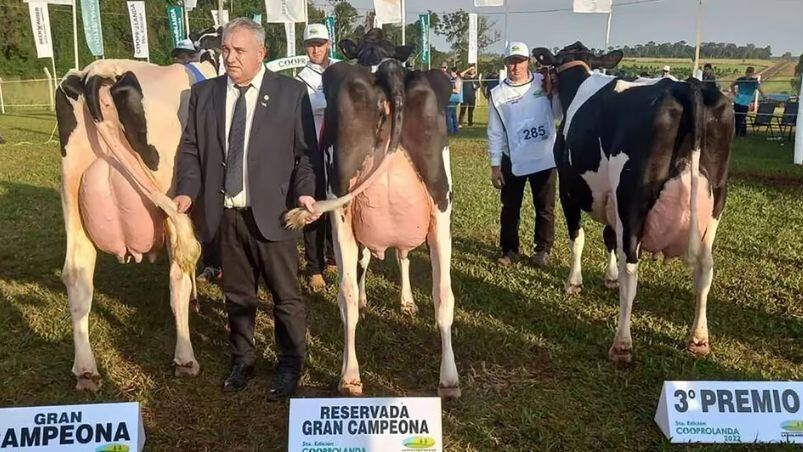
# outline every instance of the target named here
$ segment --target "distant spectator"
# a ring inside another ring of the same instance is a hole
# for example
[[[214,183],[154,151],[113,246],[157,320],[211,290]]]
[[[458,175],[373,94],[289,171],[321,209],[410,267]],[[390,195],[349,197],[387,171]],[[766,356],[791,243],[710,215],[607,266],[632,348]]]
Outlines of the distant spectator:
[[[499,74],[494,72],[488,72],[483,78],[483,93],[486,99],[490,99],[490,93],[492,89],[498,85],[500,81],[499,78]]]
[[[449,78],[452,85],[452,90],[446,112],[447,132],[450,135],[454,135],[458,133],[459,129],[457,114],[457,110],[462,101],[462,80],[457,72],[457,68],[453,67],[450,72],[445,64],[442,68],[446,73]]]
[[[710,63],[705,63],[702,76],[702,81],[710,83],[716,84],[716,76]]]
[[[171,51],[171,56],[173,59],[173,63],[186,64],[193,62],[197,62],[199,59],[199,55],[192,41],[188,39],[186,39],[179,42],[177,46]]]
[[[674,81],[677,81],[677,77],[676,79],[671,73],[671,67],[667,65],[663,66],[662,71],[661,78],[668,78]]]
[[[747,131],[746,118],[749,107],[754,98],[757,90],[763,96],[766,94],[761,90],[759,81],[754,77],[755,71],[754,67],[750,66],[746,68],[745,76],[737,78],[730,86],[730,90],[734,96],[734,107],[736,127],[736,136],[745,136]]]
[[[463,78],[462,87],[462,93],[463,101],[460,106],[459,119],[459,125],[462,127],[467,112],[468,114],[468,127],[473,126],[473,119],[476,102],[476,91],[480,85],[476,79],[477,77],[476,65],[471,65],[471,66],[459,74]]]

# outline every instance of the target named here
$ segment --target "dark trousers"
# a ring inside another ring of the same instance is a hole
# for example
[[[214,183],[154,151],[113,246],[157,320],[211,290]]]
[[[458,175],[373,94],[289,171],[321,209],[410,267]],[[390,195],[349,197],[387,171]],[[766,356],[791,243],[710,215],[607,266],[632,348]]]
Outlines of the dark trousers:
[[[323,272],[328,262],[334,263],[334,257],[331,225],[328,218],[328,214],[324,214],[316,221],[308,225],[304,229],[304,240],[305,256],[307,263],[307,270],[310,275]]]
[[[459,117],[459,123],[462,125],[464,122],[464,118],[467,111],[468,113],[468,126],[472,126],[474,121],[473,120],[475,106],[473,102],[469,104],[461,104],[460,108]]]
[[[202,243],[202,269],[208,267],[218,269],[221,267],[220,256],[220,241],[219,239],[220,235],[218,232],[211,242],[206,242]]]
[[[747,132],[747,123],[746,123],[749,106],[737,104],[734,104],[735,122],[735,132],[737,136],[746,136]]]
[[[275,340],[280,370],[300,372],[305,354],[305,332],[306,328],[305,307],[301,296],[297,278],[298,254],[295,240],[267,241],[261,236],[250,209],[225,209],[220,231],[223,275],[222,280],[230,331],[229,338],[233,363],[255,364],[256,356],[254,337],[255,317],[258,304],[257,291],[259,279],[263,278],[273,299],[274,306]]]
[[[536,214],[534,236],[535,252],[542,251],[550,252],[554,241],[554,210],[556,182],[557,173],[555,168],[521,176],[513,176],[511,169],[511,162],[508,156],[503,156],[501,167],[504,179],[504,184],[501,189],[500,244],[503,254],[509,252],[519,252],[519,234],[520,212],[526,184],[529,181],[533,197],[533,202]]]

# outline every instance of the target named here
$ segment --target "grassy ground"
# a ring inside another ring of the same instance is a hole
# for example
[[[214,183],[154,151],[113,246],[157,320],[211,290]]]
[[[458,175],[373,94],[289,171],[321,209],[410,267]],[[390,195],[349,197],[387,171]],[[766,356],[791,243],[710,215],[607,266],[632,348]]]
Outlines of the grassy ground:
[[[679,263],[643,262],[633,317],[636,364],[629,370],[615,370],[606,359],[617,316],[617,296],[602,285],[604,259],[600,227],[586,221],[585,293],[571,298],[561,294],[568,267],[568,252],[563,217],[557,214],[557,237],[550,267],[540,271],[525,261],[503,271],[495,265],[499,203],[496,191],[489,184],[482,128],[472,128],[451,143],[455,192],[453,281],[457,302],[454,343],[464,397],[443,409],[446,451],[616,450],[658,450],[670,448],[652,421],[662,383],[666,379],[748,379],[799,380],[803,378],[803,240],[803,168],[791,166],[792,148],[756,137],[735,141],[729,201],[715,247],[716,275],[708,305],[713,354],[699,360],[685,351],[685,341],[693,315],[690,272]],[[281,450],[286,441],[287,405],[264,403],[272,351],[272,324],[265,308],[258,321],[258,345],[264,349],[256,379],[245,393],[224,396],[218,388],[228,370],[223,306],[216,288],[202,287],[201,313],[191,316],[192,340],[203,371],[196,380],[174,379],[171,362],[175,333],[169,302],[165,263],[121,266],[108,256],[99,258],[91,323],[92,342],[105,384],[96,396],[72,391],[72,337],[65,290],[59,281],[65,245],[58,192],[58,146],[44,143],[50,135],[54,119],[48,114],[0,115],[0,132],[10,143],[0,146],[0,362],[0,406],[138,400],[143,406],[149,450]],[[391,258],[370,268],[368,290],[370,309],[358,329],[358,349],[366,395],[433,395],[438,378],[439,340],[431,306],[429,260],[421,249],[412,254],[412,278],[421,313],[414,320],[399,314],[396,268]],[[333,284],[325,295],[307,297],[310,350],[301,396],[329,396],[339,374],[342,337]],[[521,227],[524,251],[532,244],[532,208],[526,206]],[[711,446],[691,449],[722,450]]]

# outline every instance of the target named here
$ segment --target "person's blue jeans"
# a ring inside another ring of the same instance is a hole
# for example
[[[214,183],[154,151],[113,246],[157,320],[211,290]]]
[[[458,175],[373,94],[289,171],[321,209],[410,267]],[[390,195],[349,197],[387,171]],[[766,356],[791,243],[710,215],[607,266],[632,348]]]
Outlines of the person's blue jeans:
[[[450,104],[447,108],[446,113],[446,120],[447,132],[450,136],[458,133],[458,128],[457,109],[458,105],[454,105]]]

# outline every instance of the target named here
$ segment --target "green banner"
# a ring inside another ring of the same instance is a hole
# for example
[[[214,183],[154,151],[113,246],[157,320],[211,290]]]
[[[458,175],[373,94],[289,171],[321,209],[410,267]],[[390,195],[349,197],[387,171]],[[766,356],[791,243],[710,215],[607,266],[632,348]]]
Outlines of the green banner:
[[[177,47],[179,42],[185,39],[185,31],[183,9],[181,6],[171,5],[167,5],[167,16],[170,30],[173,41],[173,48]]]
[[[429,14],[419,14],[419,18],[421,38],[422,48],[420,55],[422,63],[426,65],[428,69],[430,65],[430,35],[429,37],[430,29],[429,31],[430,25],[429,21],[430,19]]]
[[[85,36],[87,44],[92,54],[96,57],[102,57],[104,54],[104,49],[101,22],[100,9],[98,0],[81,0],[81,12]]]
[[[336,18],[333,16],[325,16],[325,24],[327,28],[329,34],[330,42],[330,57],[334,58],[338,58],[337,53],[337,48],[336,25]]]

